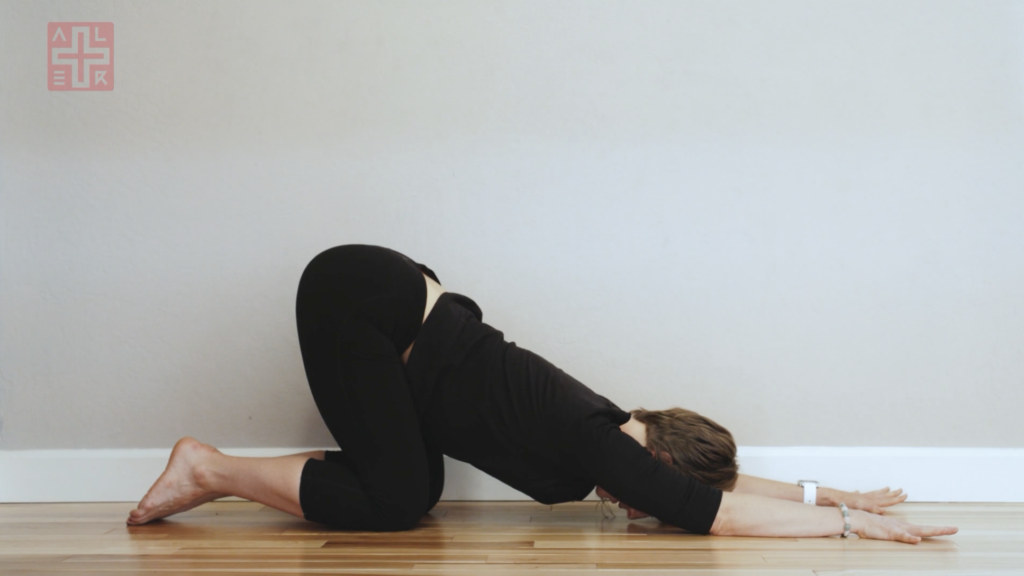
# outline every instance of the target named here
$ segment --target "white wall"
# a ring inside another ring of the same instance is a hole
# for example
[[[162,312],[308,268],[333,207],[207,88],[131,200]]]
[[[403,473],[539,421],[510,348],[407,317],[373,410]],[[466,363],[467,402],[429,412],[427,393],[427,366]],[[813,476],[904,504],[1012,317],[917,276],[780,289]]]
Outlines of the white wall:
[[[24,2],[0,0],[0,449],[168,447],[183,434],[228,447],[333,446],[307,390],[294,328],[294,293],[304,264],[323,248],[349,242],[387,244],[432,267],[449,290],[470,295],[508,339],[538,352],[624,408],[684,405],[719,419],[745,445],[1024,447],[1024,3],[1007,1],[488,2]],[[111,92],[47,92],[45,27],[49,21],[112,21],[115,28],[115,89]]]

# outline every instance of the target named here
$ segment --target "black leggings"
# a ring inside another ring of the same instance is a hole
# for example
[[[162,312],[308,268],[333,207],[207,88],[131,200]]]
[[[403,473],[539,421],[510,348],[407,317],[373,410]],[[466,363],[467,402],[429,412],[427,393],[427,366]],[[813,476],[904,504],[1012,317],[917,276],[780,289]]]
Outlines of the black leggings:
[[[304,518],[339,528],[378,531],[404,530],[413,527],[440,497],[440,487],[433,491],[428,469],[443,466],[440,462],[428,467],[428,455],[400,356],[418,334],[425,308],[426,286],[419,264],[388,248],[364,245],[347,245],[330,248],[317,255],[305,268],[299,284],[296,303],[297,329],[304,367],[316,406],[341,451],[327,451],[327,460],[309,459],[302,469],[299,498]]]

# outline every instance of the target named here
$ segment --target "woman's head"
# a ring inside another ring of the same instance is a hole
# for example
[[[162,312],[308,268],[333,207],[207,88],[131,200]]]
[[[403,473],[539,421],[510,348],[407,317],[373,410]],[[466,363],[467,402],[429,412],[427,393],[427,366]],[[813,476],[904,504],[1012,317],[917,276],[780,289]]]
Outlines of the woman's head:
[[[686,409],[676,407],[663,410],[647,410],[640,408],[630,411],[632,417],[646,426],[646,447],[656,455],[660,453],[666,455],[673,467],[707,485],[728,491],[732,489],[737,479],[736,446],[731,434],[728,430],[710,419]]]

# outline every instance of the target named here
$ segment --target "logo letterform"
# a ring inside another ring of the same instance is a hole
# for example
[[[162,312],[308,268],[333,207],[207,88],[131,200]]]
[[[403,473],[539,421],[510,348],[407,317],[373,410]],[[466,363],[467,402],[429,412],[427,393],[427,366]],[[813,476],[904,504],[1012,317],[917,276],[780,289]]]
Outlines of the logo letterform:
[[[48,89],[52,91],[108,91],[113,89],[114,75],[113,22],[49,22],[48,27]]]

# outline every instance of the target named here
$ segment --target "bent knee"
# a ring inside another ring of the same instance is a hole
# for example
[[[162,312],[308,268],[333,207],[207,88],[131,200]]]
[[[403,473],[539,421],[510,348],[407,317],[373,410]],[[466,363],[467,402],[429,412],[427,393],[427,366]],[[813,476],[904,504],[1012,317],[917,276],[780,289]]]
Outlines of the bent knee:
[[[402,498],[378,505],[379,531],[403,531],[415,528],[427,511],[428,501],[426,493],[421,497],[414,496],[410,493],[406,493]]]
[[[337,529],[385,532],[407,531],[416,528],[424,514],[399,511],[393,511],[387,512],[375,511],[371,513],[364,512],[354,515],[349,511],[315,509],[304,515],[306,520],[323,524]]]
[[[376,530],[389,532],[394,531],[405,531],[414,529],[418,524],[423,514],[405,514],[403,515],[395,515],[382,518]]]

